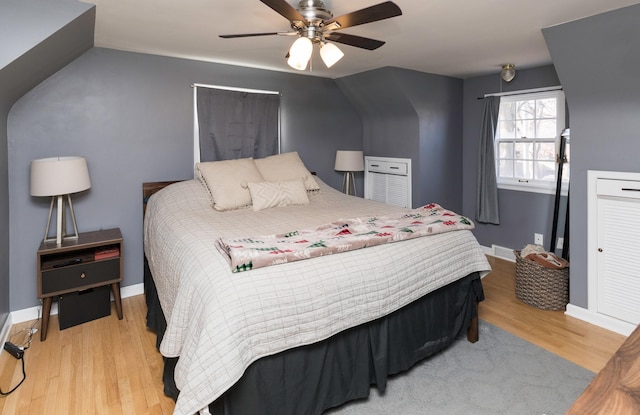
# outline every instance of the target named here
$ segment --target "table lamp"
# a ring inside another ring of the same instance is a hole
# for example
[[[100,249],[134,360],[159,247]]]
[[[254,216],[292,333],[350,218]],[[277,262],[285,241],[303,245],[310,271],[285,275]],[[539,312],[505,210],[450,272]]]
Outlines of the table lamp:
[[[363,151],[352,151],[338,150],[336,153],[335,167],[333,168],[337,171],[343,171],[344,173],[342,187],[342,191],[347,194],[357,195],[354,172],[364,171],[364,160]]]
[[[55,157],[32,160],[30,167],[30,195],[35,196],[51,196],[51,201],[48,218],[43,241],[48,242],[55,240],[57,245],[61,244],[64,239],[78,238],[78,234],[76,220],[71,200],[71,194],[89,189],[91,185],[86,159],[82,157],[73,156],[69,157]],[[67,201],[74,229],[74,235],[66,236],[64,204],[65,196]],[[57,204],[57,215],[56,238],[48,238],[54,204]]]

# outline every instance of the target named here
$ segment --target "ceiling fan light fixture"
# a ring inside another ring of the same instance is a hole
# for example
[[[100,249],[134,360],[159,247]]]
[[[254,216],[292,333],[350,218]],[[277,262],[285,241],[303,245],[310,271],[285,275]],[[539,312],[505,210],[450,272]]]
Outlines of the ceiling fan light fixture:
[[[326,43],[322,42],[320,45],[320,55],[327,68],[331,67],[341,59],[345,55],[335,44],[331,43]]]
[[[513,80],[516,74],[515,68],[515,64],[503,64],[502,67],[501,73],[501,77],[505,82],[509,82]]]
[[[340,60],[344,55],[335,45],[324,45],[324,39],[343,44],[372,51],[382,46],[385,42],[378,40],[335,31],[347,28],[375,22],[402,15],[402,10],[392,1],[387,1],[336,17],[331,10],[326,9],[322,0],[298,0],[298,8],[290,4],[293,0],[259,0],[289,21],[292,30],[285,32],[247,33],[220,35],[224,39],[277,35],[291,35],[300,37],[291,47],[289,53],[285,58],[291,67],[298,70],[303,70],[312,65],[311,57],[313,52],[313,44],[319,43],[320,49],[320,54],[326,66],[330,67]]]
[[[292,45],[289,51],[289,57],[287,63],[293,68],[299,70],[305,70],[306,67],[311,57],[313,50],[313,45],[310,39],[306,37],[299,37]]]

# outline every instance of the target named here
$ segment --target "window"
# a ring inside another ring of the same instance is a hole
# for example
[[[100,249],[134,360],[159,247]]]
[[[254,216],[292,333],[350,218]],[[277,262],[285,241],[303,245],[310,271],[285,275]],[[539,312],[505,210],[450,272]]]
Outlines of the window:
[[[194,162],[224,160],[251,157],[260,158],[279,153],[280,145],[279,107],[280,97],[278,91],[268,91],[212,85],[194,84],[193,100],[194,104]]]
[[[565,106],[564,93],[559,90],[521,94],[501,97],[497,130],[495,138],[496,165],[498,188],[546,193],[551,193],[555,190],[557,169],[556,156],[559,152],[560,136],[565,127]],[[568,164],[564,165],[563,179],[568,177]],[[569,143],[567,139],[566,154],[569,155]]]

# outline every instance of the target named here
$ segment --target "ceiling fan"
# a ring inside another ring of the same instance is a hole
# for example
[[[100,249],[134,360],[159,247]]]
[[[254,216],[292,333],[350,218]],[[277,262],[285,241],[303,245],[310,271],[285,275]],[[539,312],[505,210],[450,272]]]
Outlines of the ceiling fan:
[[[330,67],[342,58],[344,54],[335,44],[326,42],[327,40],[369,50],[374,50],[382,46],[385,42],[364,37],[337,32],[342,29],[389,18],[401,15],[402,11],[394,2],[388,1],[337,17],[333,17],[333,13],[326,9],[321,0],[300,0],[297,9],[292,6],[285,0],[259,0],[290,21],[292,31],[282,32],[253,33],[220,35],[221,38],[236,38],[273,35],[298,36],[286,56],[288,64],[295,69],[305,70],[312,54],[314,44],[319,44],[321,57],[326,66]]]

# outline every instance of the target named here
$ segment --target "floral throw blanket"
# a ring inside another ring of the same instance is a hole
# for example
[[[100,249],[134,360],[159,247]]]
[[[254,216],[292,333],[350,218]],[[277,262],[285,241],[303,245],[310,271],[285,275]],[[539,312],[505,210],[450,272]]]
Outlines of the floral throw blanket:
[[[257,268],[337,253],[451,231],[474,228],[474,224],[467,218],[445,209],[439,205],[432,203],[396,216],[376,216],[361,218],[345,219],[323,225],[314,229],[296,230],[282,234],[229,239],[221,238],[217,240],[217,247],[230,263],[233,272],[249,271]]]

